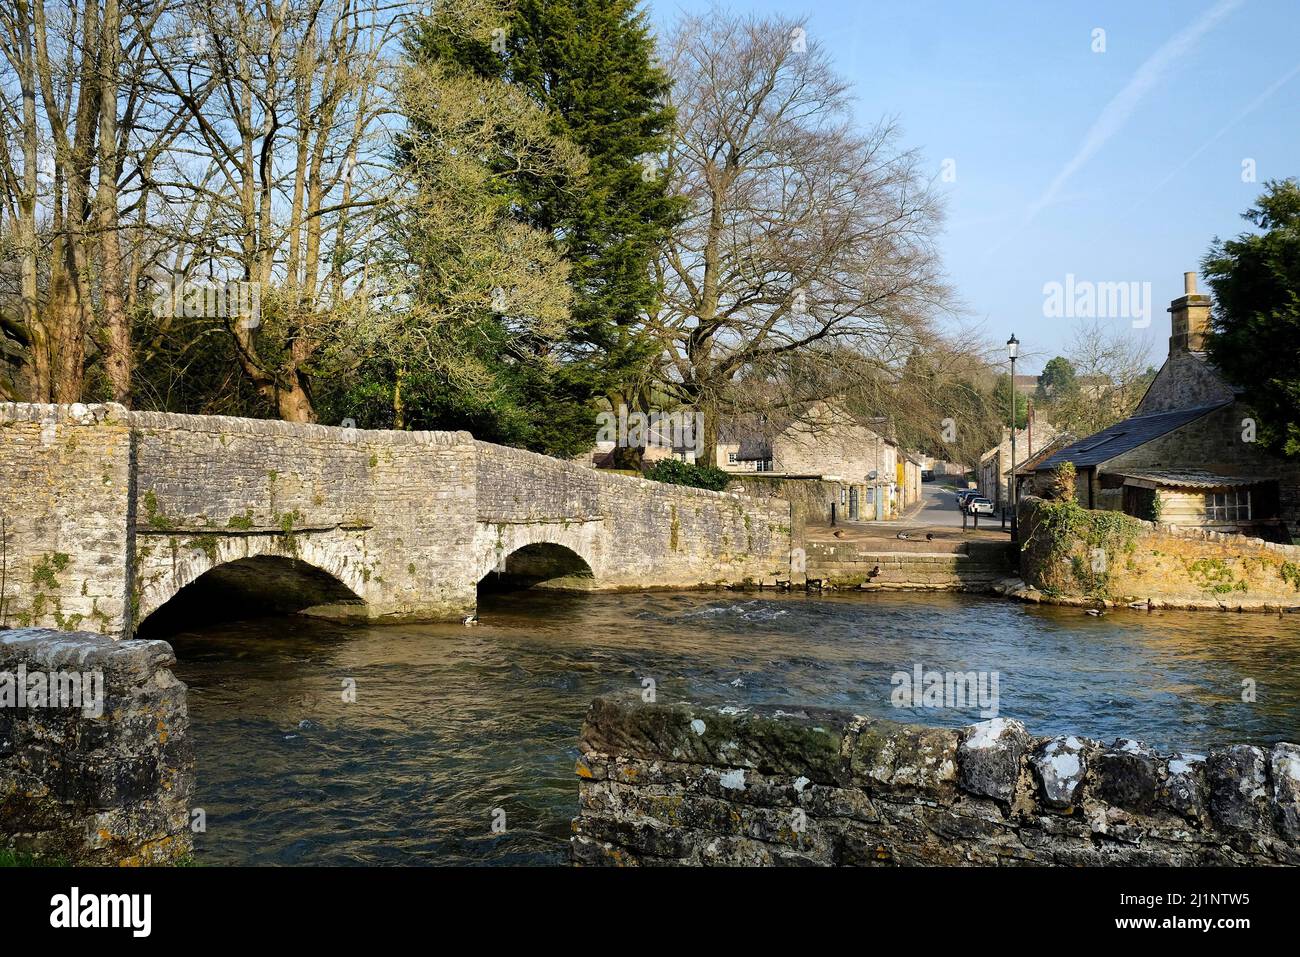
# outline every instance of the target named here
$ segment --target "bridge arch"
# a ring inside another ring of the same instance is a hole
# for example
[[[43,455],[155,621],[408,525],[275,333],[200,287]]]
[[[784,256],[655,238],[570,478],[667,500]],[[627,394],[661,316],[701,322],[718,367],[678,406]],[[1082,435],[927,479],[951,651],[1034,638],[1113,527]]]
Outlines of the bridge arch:
[[[598,579],[600,570],[599,547],[600,523],[482,523],[476,535],[476,582],[502,580],[514,585],[527,585],[563,579],[564,583],[580,587],[582,582]]]
[[[345,617],[363,613],[368,575],[362,551],[354,542],[322,540],[309,534],[288,539],[281,535],[243,535],[190,539],[180,543],[174,537],[163,541],[152,535],[137,545],[138,604],[135,619],[140,629],[148,623],[152,628],[185,606],[189,612],[221,612],[223,604],[258,613],[293,613],[315,608]]]
[[[480,584],[513,589],[543,585],[554,587],[581,588],[590,584],[593,578],[589,563],[574,551],[566,546],[548,542],[539,542],[523,546],[508,555],[480,580]]]

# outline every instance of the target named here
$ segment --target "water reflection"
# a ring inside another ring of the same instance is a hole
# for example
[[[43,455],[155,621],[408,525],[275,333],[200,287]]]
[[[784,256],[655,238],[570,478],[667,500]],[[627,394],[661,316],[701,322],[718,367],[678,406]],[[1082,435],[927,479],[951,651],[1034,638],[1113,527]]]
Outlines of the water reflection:
[[[944,671],[999,671],[1002,715],[1022,719],[1035,734],[1071,730],[1104,739],[1133,734],[1158,747],[1199,750],[1235,741],[1300,740],[1300,621],[1259,616],[1115,613],[1096,620],[1073,609],[1040,608],[960,595],[721,596],[708,593],[581,595],[531,592],[485,598],[477,627],[457,624],[359,628],[293,618],[230,623],[171,636],[187,684],[199,770],[199,803],[208,813],[208,832],[198,837],[198,855],[208,863],[512,864],[562,861],[576,801],[576,735],[590,699],[654,679],[661,701],[681,697],[738,704],[787,702],[839,707],[898,720],[957,725],[979,719],[974,710],[893,709],[890,676],[919,664]],[[1241,701],[1243,679],[1256,681],[1258,701]],[[507,832],[492,833],[492,814],[504,810]],[[344,702],[347,681],[355,682],[355,703]]]

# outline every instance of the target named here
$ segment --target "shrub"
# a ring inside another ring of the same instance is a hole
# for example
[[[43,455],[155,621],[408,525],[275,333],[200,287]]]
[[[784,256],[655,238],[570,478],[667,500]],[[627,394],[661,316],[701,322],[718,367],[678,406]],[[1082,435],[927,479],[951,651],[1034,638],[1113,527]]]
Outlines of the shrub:
[[[1067,461],[1062,464],[1054,471],[1049,492],[1050,498],[1056,501],[1071,502],[1075,501],[1077,469],[1072,462]]]
[[[717,491],[723,490],[732,478],[730,474],[714,466],[694,464],[681,461],[677,459],[661,459],[644,472],[646,478],[656,481]]]

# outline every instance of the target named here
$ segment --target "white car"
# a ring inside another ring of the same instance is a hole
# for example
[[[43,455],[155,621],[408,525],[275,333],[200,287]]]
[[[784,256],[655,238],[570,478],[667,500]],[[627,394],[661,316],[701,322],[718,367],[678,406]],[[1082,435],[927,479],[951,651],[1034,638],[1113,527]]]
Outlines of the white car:
[[[968,513],[972,515],[979,514],[985,514],[992,515],[994,512],[994,505],[988,498],[981,496],[973,496],[968,499],[965,506]]]

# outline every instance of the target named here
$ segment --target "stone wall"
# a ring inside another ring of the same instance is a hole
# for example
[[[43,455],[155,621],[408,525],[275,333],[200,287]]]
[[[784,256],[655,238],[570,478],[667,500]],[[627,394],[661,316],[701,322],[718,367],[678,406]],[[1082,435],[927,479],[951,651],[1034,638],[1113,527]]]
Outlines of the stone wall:
[[[1251,865],[1300,864],[1300,748],[1290,744],[1227,747],[1202,756],[1157,754],[1134,740],[1121,739],[1109,745],[1075,736],[1032,737],[1019,722],[998,718],[961,730],[896,724],[825,710],[712,708],[689,704],[646,705],[631,697],[594,701],[583,724],[578,765],[580,807],[571,844],[573,862],[590,865]]]
[[[847,489],[847,483],[815,479],[791,479],[758,475],[735,476],[728,486],[728,491],[761,499],[783,499],[790,503],[793,534],[796,540],[802,538],[803,529],[810,525],[830,525],[831,505],[835,502],[837,520],[847,520],[848,505],[840,505],[842,489]]]
[[[114,405],[43,405],[0,403],[0,627],[44,625],[68,629],[87,628],[108,633],[121,632],[128,622],[129,589],[125,572],[131,561],[131,527],[132,439],[125,408]]]
[[[1031,497],[1021,499],[1019,523],[1022,545],[1019,570],[1030,591],[1021,598],[1092,599],[1121,604],[1149,601],[1154,608],[1248,610],[1271,611],[1300,608],[1300,547],[1283,545],[1235,534],[1150,523],[1114,512],[1080,509],[1071,534],[1060,533],[1062,505]]]
[[[175,660],[170,646],[160,641],[117,641],[97,635],[30,629],[0,633],[0,844],[49,860],[80,864],[154,864],[172,862],[192,853],[190,807],[194,783],[193,757],[189,736],[185,686],[169,671]],[[35,674],[99,675],[102,711],[88,706],[94,696],[86,695],[80,708],[33,707],[29,697],[22,708],[14,698],[17,677],[25,675],[30,690]]]

